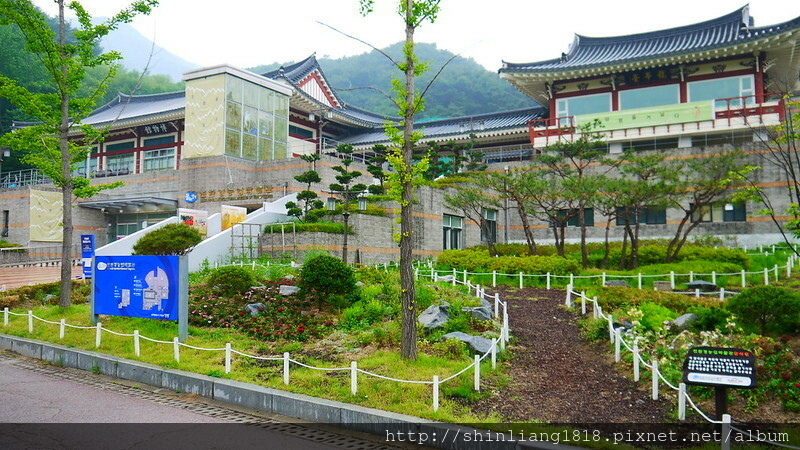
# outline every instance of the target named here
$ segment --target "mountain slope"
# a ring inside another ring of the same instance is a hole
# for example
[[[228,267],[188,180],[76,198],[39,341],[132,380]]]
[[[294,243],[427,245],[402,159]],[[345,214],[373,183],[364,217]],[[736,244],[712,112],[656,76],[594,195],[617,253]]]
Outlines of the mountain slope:
[[[419,118],[453,117],[532,107],[536,105],[532,100],[512,87],[495,73],[487,70],[470,58],[455,57],[441,72],[425,96],[425,110],[419,114]],[[374,112],[393,116],[397,115],[397,109],[385,95],[391,95],[391,80],[402,76],[398,69],[384,56],[376,51],[338,59],[319,58],[319,63],[329,82],[346,103]],[[451,52],[438,49],[435,44],[420,43],[416,45],[418,59],[429,64],[430,69],[417,80],[416,86],[423,91],[443,65],[454,56]],[[402,44],[398,43],[382,50],[397,60],[401,58]],[[263,73],[276,68],[277,63],[248,69],[257,73]]]
[[[183,73],[198,67],[197,65],[185,60],[154,43],[129,24],[124,24],[104,38],[101,43],[104,50],[112,49],[120,52],[124,58],[121,62],[124,68],[140,72],[147,68],[147,74],[163,74],[169,76],[174,81],[180,81]]]

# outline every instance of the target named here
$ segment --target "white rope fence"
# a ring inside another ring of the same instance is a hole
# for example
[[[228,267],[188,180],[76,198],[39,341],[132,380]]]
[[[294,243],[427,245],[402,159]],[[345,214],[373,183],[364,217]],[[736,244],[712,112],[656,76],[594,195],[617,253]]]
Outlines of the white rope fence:
[[[433,279],[440,279],[446,276],[465,284],[469,276],[491,276],[492,281],[491,286],[496,288],[498,277],[518,280],[518,287],[522,289],[527,286],[540,286],[540,279],[544,279],[544,286],[549,290],[555,285],[563,285],[566,280],[566,286],[576,286],[576,280],[589,280],[588,284],[592,284],[592,280],[599,280],[602,287],[610,280],[636,280],[632,287],[643,289],[645,279],[657,279],[653,281],[669,281],[671,290],[677,293],[699,296],[718,296],[722,301],[738,292],[721,288],[717,291],[703,291],[699,289],[683,292],[675,291],[679,279],[684,278],[688,279],[688,283],[692,283],[701,279],[710,279],[712,284],[716,285],[720,277],[734,277],[739,279],[739,284],[742,289],[746,288],[753,277],[757,277],[763,286],[779,280],[782,272],[787,278],[791,277],[797,261],[797,255],[792,254],[787,257],[786,264],[781,266],[776,264],[772,267],[757,271],[745,271],[726,273],[695,273],[691,271],[687,273],[650,274],[639,273],[631,275],[611,274],[604,272],[598,275],[576,275],[571,273],[566,275],[557,275],[549,272],[544,274],[528,274],[521,272],[513,274],[494,271],[490,272],[476,272],[460,271],[456,269],[448,270],[438,270],[433,267],[433,263],[429,261],[423,266],[414,267],[416,276],[423,276]],[[776,250],[788,250],[772,245],[773,254]],[[771,254],[763,250],[756,254]]]
[[[747,433],[731,426],[732,419],[730,415],[724,414],[721,420],[712,419],[699,408],[688,394],[686,384],[681,382],[676,386],[664,377],[658,366],[658,360],[652,357],[649,364],[644,359],[638,346],[638,340],[634,337],[631,343],[626,342],[622,328],[614,328],[613,323],[613,315],[604,313],[598,302],[597,297],[589,298],[582,292],[574,291],[572,286],[567,286],[565,305],[571,309],[573,306],[572,297],[580,298],[582,314],[586,314],[586,302],[591,303],[594,318],[608,321],[608,330],[610,342],[614,347],[614,356],[615,362],[621,362],[623,347],[633,355],[633,377],[635,382],[640,382],[640,366],[643,366],[651,371],[651,391],[653,400],[658,400],[660,392],[660,384],[663,383],[671,389],[678,392],[678,419],[682,421],[686,420],[686,403],[706,421],[713,424],[721,424],[724,430],[733,429],[743,434]],[[765,440],[758,441],[787,448],[797,448]],[[729,448],[730,441],[723,439],[722,448]],[[723,431],[722,436],[730,436],[729,432]]]
[[[225,352],[225,374],[232,372],[232,358],[234,354],[247,358],[264,361],[281,361],[283,366],[283,383],[290,385],[290,370],[292,364],[308,369],[327,372],[350,371],[351,393],[355,395],[358,390],[358,373],[371,377],[401,383],[431,385],[433,390],[432,401],[434,411],[439,409],[439,391],[440,385],[456,378],[471,370],[474,374],[474,391],[480,391],[481,364],[486,358],[490,358],[492,370],[496,368],[498,349],[504,349],[509,337],[507,303],[500,300],[499,294],[489,297],[481,287],[466,283],[471,293],[474,289],[475,296],[481,299],[489,298],[494,300],[494,315],[496,320],[501,320],[501,328],[500,337],[492,339],[490,349],[482,355],[475,355],[472,363],[453,375],[442,379],[438,375],[429,380],[408,380],[389,377],[359,368],[356,361],[352,361],[349,367],[316,367],[290,358],[288,351],[281,357],[265,357],[252,355],[233,349],[230,343],[226,343],[224,347],[216,348],[199,347],[180,342],[177,336],[171,341],[154,339],[140,334],[139,330],[135,330],[131,333],[120,333],[103,327],[100,321],[94,326],[78,326],[67,324],[63,318],[58,322],[51,321],[38,317],[30,310],[25,313],[11,312],[7,306],[3,311],[3,327],[8,326],[10,316],[27,317],[28,333],[34,334],[34,320],[50,324],[54,324],[60,327],[59,338],[64,339],[66,327],[76,329],[95,330],[95,348],[101,348],[103,332],[122,337],[133,337],[134,353],[137,357],[141,356],[141,339],[158,344],[173,345],[173,357],[176,362],[180,362],[180,352],[182,347],[199,351]],[[502,309],[502,320],[498,313]]]

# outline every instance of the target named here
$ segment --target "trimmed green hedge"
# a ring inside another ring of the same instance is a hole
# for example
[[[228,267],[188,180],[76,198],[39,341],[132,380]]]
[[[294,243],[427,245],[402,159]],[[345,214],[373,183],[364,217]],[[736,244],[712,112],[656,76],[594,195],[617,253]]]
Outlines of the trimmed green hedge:
[[[446,250],[437,258],[437,264],[445,267],[472,272],[487,272],[496,271],[500,273],[513,274],[521,273],[532,274],[545,274],[549,272],[553,275],[566,275],[579,272],[580,268],[579,264],[575,261],[555,256],[539,256],[511,257],[507,256],[493,257],[489,255],[488,250],[477,249],[469,250]]]
[[[342,223],[324,222],[317,222],[309,223],[297,222],[295,225],[296,232],[300,233],[307,232],[319,232],[337,234],[344,234],[344,226]],[[267,225],[264,229],[264,233],[281,233],[281,225]],[[285,225],[283,229],[286,233],[292,232],[292,228],[291,225]],[[348,229],[348,234],[354,234],[352,226]]]

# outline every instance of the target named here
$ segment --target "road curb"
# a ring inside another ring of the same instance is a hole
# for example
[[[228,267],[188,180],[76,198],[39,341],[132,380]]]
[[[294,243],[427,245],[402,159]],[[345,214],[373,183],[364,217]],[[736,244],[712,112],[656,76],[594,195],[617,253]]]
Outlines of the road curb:
[[[532,449],[563,449],[578,448],[543,442],[508,442],[494,441],[489,448],[486,442],[447,442],[435,436],[460,435],[476,432],[474,428],[453,424],[428,421],[422,418],[274,389],[243,382],[207,376],[126,359],[92,351],[73,348],[52,343],[8,335],[0,334],[0,350],[7,350],[27,357],[44,360],[53,364],[92,372],[176,391],[194,394],[233,405],[367,433],[386,438],[388,442],[400,442],[396,439],[408,439],[410,433],[416,436],[423,435],[429,437],[424,446],[447,449],[497,449],[501,450]]]

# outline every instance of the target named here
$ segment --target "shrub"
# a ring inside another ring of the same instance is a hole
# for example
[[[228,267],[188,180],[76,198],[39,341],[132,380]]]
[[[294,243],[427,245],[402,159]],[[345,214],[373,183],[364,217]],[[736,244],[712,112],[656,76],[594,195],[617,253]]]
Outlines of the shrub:
[[[469,250],[446,250],[437,258],[437,264],[448,267],[471,272],[492,271],[509,274],[516,274],[520,272],[531,274],[544,274],[549,272],[554,275],[565,275],[579,272],[579,265],[576,261],[556,256],[526,256],[522,257],[510,256],[491,257],[486,249],[473,249]]]
[[[763,335],[786,334],[794,334],[800,331],[800,296],[789,289],[775,286],[760,286],[747,289],[728,301],[727,308],[739,318],[739,325],[747,331],[759,333]]]
[[[677,314],[668,308],[659,304],[649,302],[645,302],[638,306],[643,315],[640,321],[643,328],[650,331],[655,331],[661,329],[663,326],[663,322],[677,318]]]
[[[202,241],[200,233],[194,228],[182,223],[170,224],[152,231],[144,235],[133,247],[133,255],[185,255],[196,245]]]
[[[324,296],[329,297],[333,295],[339,295],[344,296],[356,292],[356,282],[353,269],[337,258],[329,255],[317,255],[305,262],[301,268],[299,286],[305,290],[315,290]]]
[[[235,295],[242,294],[250,289],[256,283],[254,275],[249,269],[239,266],[223,266],[212,271],[207,278],[207,284],[221,295],[229,297]]]
[[[722,330],[731,314],[728,310],[722,307],[693,306],[688,309],[688,312],[696,315],[697,319],[691,326],[692,329],[696,331],[707,331]]]

